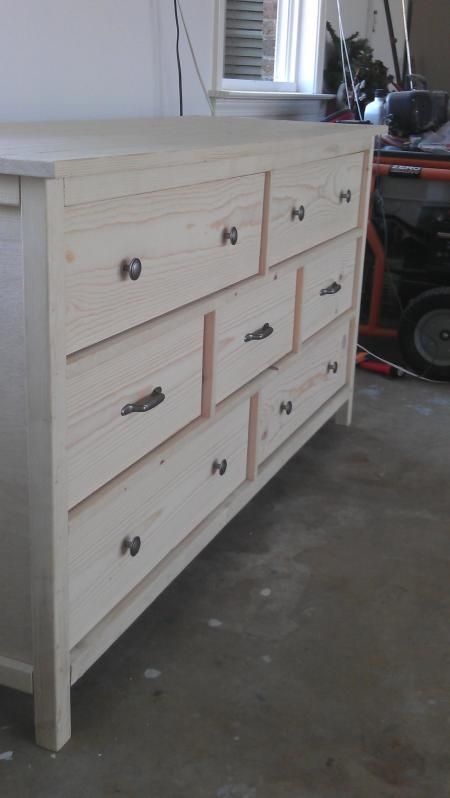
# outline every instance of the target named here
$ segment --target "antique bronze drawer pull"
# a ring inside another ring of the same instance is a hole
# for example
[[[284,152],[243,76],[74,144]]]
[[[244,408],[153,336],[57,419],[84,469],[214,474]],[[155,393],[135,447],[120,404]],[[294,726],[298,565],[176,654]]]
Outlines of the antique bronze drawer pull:
[[[290,400],[286,402],[282,402],[280,405],[280,411],[281,415],[284,411],[288,416],[292,413],[293,407],[292,400],[291,402]]]
[[[227,461],[228,460],[224,459],[222,461],[216,460],[214,461],[212,469],[214,473],[218,472],[220,476],[222,476],[226,473],[228,465]]]
[[[294,220],[297,216],[300,222],[304,220],[305,216],[305,208],[302,204],[298,208],[294,208],[292,211],[292,217]]]
[[[341,203],[345,200],[348,205],[351,201],[352,197],[352,193],[350,189],[346,190],[348,191],[341,191],[339,197]]]
[[[333,372],[332,373],[336,374],[338,370],[338,362],[336,361],[332,362],[329,362],[327,366],[327,373]]]
[[[273,327],[269,323],[265,323],[261,328],[251,333],[245,334],[244,341],[246,342],[258,340],[262,340],[270,336],[274,332]]]
[[[165,395],[162,391],[162,387],[156,387],[150,395],[134,403],[126,404],[121,411],[121,415],[124,416],[136,412],[147,412],[162,403],[165,399]]]
[[[320,296],[330,295],[338,293],[342,288],[341,284],[335,281],[331,285],[326,288],[320,290]]]
[[[224,239],[226,242],[228,239],[233,246],[237,244],[238,240],[238,232],[237,228],[233,226],[234,227],[231,227],[230,231],[225,230],[224,233]]]
[[[128,551],[131,557],[135,557],[139,553],[141,546],[141,540],[139,536],[132,538],[128,537],[124,540],[123,545],[124,552]]]
[[[126,275],[133,281],[138,280],[141,274],[142,270],[142,261],[138,258],[134,258],[129,262],[124,262],[122,266],[122,272]]]

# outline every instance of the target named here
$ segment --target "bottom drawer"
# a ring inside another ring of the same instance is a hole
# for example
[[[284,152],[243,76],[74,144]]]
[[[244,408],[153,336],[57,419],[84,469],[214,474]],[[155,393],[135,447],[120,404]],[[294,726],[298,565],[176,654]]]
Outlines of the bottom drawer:
[[[71,648],[122,599],[175,547],[246,478],[249,411],[249,402],[245,402],[230,413],[204,428],[188,444],[168,448],[166,455],[163,448],[134,466],[76,507],[69,515],[69,578],[70,642]]]
[[[282,373],[266,388],[261,391],[259,403],[258,442],[258,462],[262,462],[346,383],[348,351],[349,322],[345,321],[332,332],[325,330],[305,346],[294,365]]]

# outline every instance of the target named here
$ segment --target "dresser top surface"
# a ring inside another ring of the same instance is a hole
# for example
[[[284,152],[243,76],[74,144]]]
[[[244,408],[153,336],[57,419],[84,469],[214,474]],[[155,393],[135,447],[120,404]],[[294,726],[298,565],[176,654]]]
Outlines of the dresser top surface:
[[[102,174],[130,169],[154,168],[196,163],[207,160],[254,156],[258,154],[284,152],[289,148],[304,153],[304,161],[323,156],[324,149],[329,157],[342,152],[367,148],[379,128],[305,122],[239,118],[184,117],[53,122],[7,123],[0,124],[0,173],[52,178]]]

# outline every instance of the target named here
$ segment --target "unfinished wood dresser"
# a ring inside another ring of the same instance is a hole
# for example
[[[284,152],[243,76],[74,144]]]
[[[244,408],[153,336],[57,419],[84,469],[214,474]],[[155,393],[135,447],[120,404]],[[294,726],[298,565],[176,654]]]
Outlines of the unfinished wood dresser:
[[[57,751],[70,738],[70,687],[194,557],[324,423],[333,416],[350,423],[355,345],[374,128],[241,119],[183,118],[0,126],[0,529],[0,683],[33,694],[37,743]]]

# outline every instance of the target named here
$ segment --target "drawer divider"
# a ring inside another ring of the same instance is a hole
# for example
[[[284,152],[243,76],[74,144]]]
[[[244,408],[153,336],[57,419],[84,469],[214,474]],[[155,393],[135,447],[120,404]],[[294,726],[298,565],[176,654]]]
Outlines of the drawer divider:
[[[295,353],[299,353],[301,346],[301,321],[303,297],[304,271],[303,267],[297,271],[296,284],[296,290],[294,312],[293,339],[293,347],[292,351]]]
[[[216,328],[216,311],[212,311],[204,316],[204,336],[203,359],[202,392],[202,417],[207,418],[211,418],[215,416],[216,400],[216,382],[215,378],[216,370],[217,341]]]
[[[259,393],[255,393],[250,400],[250,416],[249,425],[248,448],[247,477],[248,481],[253,481],[257,478],[258,464],[258,426],[259,404]]]

